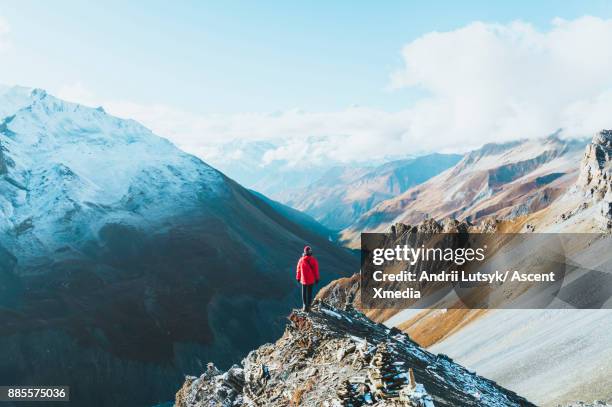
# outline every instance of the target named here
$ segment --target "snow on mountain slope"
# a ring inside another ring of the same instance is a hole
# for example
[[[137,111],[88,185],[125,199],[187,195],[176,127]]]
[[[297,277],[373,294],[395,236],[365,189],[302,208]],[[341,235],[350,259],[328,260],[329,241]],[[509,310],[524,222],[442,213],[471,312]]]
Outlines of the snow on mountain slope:
[[[12,114],[21,108],[27,106],[30,101],[30,97],[31,89],[18,86],[8,86],[0,84],[0,117],[5,117]]]
[[[367,168],[343,167],[336,167],[328,171],[317,181],[299,190],[284,194],[283,202],[309,214],[326,226],[334,230],[344,229],[356,221],[359,217],[381,201],[397,196],[409,188],[425,181],[457,163],[462,156],[451,154],[433,154],[415,158],[392,161],[378,166]]]
[[[251,187],[257,183],[261,178],[266,165],[264,161],[264,157],[268,151],[274,150],[277,146],[273,142],[267,141],[232,140],[228,142],[214,144],[210,145],[203,149],[202,153],[211,164],[245,186]],[[268,191],[261,191],[265,193]]]
[[[24,235],[21,239],[4,242],[10,250],[14,242],[23,255],[44,249],[49,252],[58,249],[62,243],[57,234],[74,232],[70,220],[83,215],[84,208],[101,208],[131,199],[133,204],[128,211],[120,211],[112,216],[135,219],[161,216],[164,211],[169,211],[176,202],[164,206],[163,200],[151,205],[154,199],[169,193],[175,200],[188,202],[193,193],[215,196],[228,192],[220,173],[193,157],[180,151],[168,141],[155,135],[135,121],[118,119],[108,115],[101,109],[93,109],[60,100],[49,95],[45,91],[22,88],[10,88],[1,96],[6,116],[0,120],[1,154],[4,170],[0,203],[0,230],[5,233],[17,233]],[[147,196],[148,200],[135,203],[135,195]],[[20,101],[11,112],[9,106],[15,101]],[[193,190],[193,185],[197,185],[199,190]]]
[[[198,372],[204,359],[226,366],[244,356],[247,351],[281,334],[286,310],[298,302],[293,271],[304,244],[311,244],[322,265],[322,280],[327,281],[358,269],[358,260],[347,251],[337,247],[309,220],[305,225],[297,214],[288,216],[194,156],[185,153],[132,120],[119,119],[95,109],[59,100],[43,91],[17,87],[0,89],[0,248],[0,347],[5,351],[0,359],[0,382],[18,384],[71,384],[71,399],[78,405],[150,405],[170,399],[184,374]]]
[[[415,224],[430,217],[436,219],[450,218],[476,220],[489,216],[506,219],[533,212],[547,206],[561,195],[577,178],[577,162],[582,152],[584,142],[572,140],[562,140],[556,134],[543,139],[517,141],[503,144],[489,144],[468,154],[456,165],[424,183],[409,189],[398,196],[382,202],[366,213],[353,225],[342,232],[342,239],[354,246],[358,243],[359,232],[368,231],[384,231],[393,223]]]
[[[282,140],[269,141],[265,140],[237,140],[212,144],[202,149],[201,154],[210,163],[241,184],[276,200],[283,201],[283,197],[290,191],[305,187],[317,179],[334,164],[317,162],[303,166],[291,165],[284,160],[278,160],[274,158],[274,152],[285,147]]]

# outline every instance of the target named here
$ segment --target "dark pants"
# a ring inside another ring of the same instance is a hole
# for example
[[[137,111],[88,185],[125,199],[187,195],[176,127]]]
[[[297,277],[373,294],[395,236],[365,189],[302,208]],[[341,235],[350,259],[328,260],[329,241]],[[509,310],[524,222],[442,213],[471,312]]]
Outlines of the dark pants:
[[[310,284],[312,285],[302,285],[302,299],[304,307],[304,308],[309,309],[313,299],[313,290],[314,284]]]

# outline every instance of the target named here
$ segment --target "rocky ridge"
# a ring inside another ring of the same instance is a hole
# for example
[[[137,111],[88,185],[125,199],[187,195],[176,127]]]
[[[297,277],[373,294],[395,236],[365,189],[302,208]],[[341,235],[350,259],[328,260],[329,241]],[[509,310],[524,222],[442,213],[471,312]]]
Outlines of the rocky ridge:
[[[284,335],[275,344],[266,344],[251,352],[240,364],[223,373],[209,363],[208,370],[199,377],[188,376],[176,396],[176,407],[231,406],[376,406],[533,406],[527,400],[487,379],[474,374],[444,355],[435,355],[422,349],[405,334],[397,330],[372,321],[351,307],[341,310],[319,302],[312,313],[292,311]]]

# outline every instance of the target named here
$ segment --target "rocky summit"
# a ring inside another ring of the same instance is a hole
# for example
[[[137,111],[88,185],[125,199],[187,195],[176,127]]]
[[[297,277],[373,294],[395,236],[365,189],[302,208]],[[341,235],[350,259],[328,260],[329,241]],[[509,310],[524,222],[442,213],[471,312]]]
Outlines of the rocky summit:
[[[578,184],[588,195],[596,199],[604,199],[608,193],[612,192],[612,181],[611,177],[612,169],[612,130],[602,130],[594,136],[592,142],[587,147],[583,159]]]
[[[592,142],[587,147],[582,161],[581,170],[577,185],[584,192],[586,196],[593,199],[599,206],[599,214],[601,223],[608,229],[612,228],[612,130],[602,130],[594,136]]]
[[[487,379],[476,375],[444,355],[435,355],[421,348],[405,334],[398,330],[374,322],[350,307],[340,310],[320,301],[310,313],[294,310],[289,316],[284,334],[275,344],[266,344],[251,352],[241,363],[223,373],[210,363],[206,372],[199,377],[188,376],[176,396],[176,407],[243,406],[430,406],[534,406],[527,400]]]

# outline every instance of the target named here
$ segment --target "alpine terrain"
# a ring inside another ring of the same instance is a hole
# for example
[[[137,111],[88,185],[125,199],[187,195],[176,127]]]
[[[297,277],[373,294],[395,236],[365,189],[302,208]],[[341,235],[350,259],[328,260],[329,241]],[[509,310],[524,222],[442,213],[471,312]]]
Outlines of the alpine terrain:
[[[611,298],[599,306],[604,309],[573,309],[567,302],[562,309],[538,310],[495,310],[483,314],[449,335],[445,335],[432,349],[448,353],[482,374],[497,380],[514,390],[526,395],[539,404],[550,406],[576,401],[606,400],[612,404],[612,370],[609,363],[612,357],[609,333],[612,329]],[[608,237],[594,241],[587,247],[570,254],[572,261],[588,265],[600,275],[602,289],[610,287],[612,257],[609,236],[612,226],[612,195],[612,130],[603,130],[596,134],[583,151],[582,158],[576,161],[578,178],[565,194],[548,207],[509,223],[505,226],[521,232],[564,233],[605,233]],[[533,372],[529,377],[515,375],[519,368]],[[521,338],[509,348],[511,338]],[[411,319],[404,327],[415,324],[416,319]],[[426,322],[431,330],[438,325]],[[405,317],[393,320],[392,325]]]
[[[176,396],[176,407],[241,406],[339,406],[418,407],[463,406],[528,407],[534,405],[522,397],[464,368],[445,355],[435,355],[421,348],[404,333],[375,323],[350,307],[339,309],[320,302],[310,314],[295,310],[290,316],[285,332],[279,340],[252,351],[241,363],[223,373],[211,363],[200,377],[188,377]]]
[[[565,253],[571,264],[586,265],[601,283],[589,285],[606,291],[611,285],[612,253],[609,234],[612,229],[612,130],[602,130],[584,147],[577,141],[565,141],[553,136],[545,139],[487,146],[468,155],[455,167],[398,197],[380,204],[358,223],[391,232],[399,240],[413,232],[514,233],[575,233],[589,236],[587,246],[565,247]],[[610,331],[612,327],[611,297],[604,291],[604,302],[595,304],[595,309],[575,309],[571,299],[559,297],[550,309],[451,309],[440,305],[437,309],[361,310],[371,318],[409,334],[412,339],[434,352],[446,353],[462,364],[541,405],[548,406],[587,401],[612,399]],[[320,293],[319,297],[336,304],[354,296],[359,305],[358,277],[338,279]],[[564,280],[565,287],[581,283],[570,274]],[[595,297],[595,293],[578,290],[586,301]],[[524,263],[537,268],[537,257]],[[522,294],[507,292],[508,297]]]
[[[356,270],[358,263],[350,253],[329,242],[329,236],[317,232],[314,221],[303,216],[289,216],[192,155],[186,154],[133,120],[122,120],[97,109],[62,101],[39,89],[0,87],[0,322],[0,382],[7,384],[70,385],[73,404],[85,406],[150,405],[171,399],[186,372],[200,372],[208,360],[227,367],[253,348],[282,334],[283,317],[298,298],[294,277],[295,264],[305,244],[311,244],[322,264],[323,283]]]
[[[225,142],[219,142],[213,143],[202,153],[208,162],[247,188],[255,190],[275,200],[283,201],[282,197],[294,190],[298,190],[308,185],[328,170],[331,164],[319,163],[315,165],[295,166],[291,165],[285,160],[275,158],[275,151],[284,151],[288,147],[282,142],[277,140],[273,141],[263,140],[244,140],[238,139]]]
[[[373,207],[342,232],[341,237],[352,246],[359,246],[359,233],[367,231],[385,231],[392,223],[418,223],[428,218],[441,219],[445,218],[464,219],[474,222],[484,218],[509,219],[545,208],[562,195],[575,181],[578,174],[578,164],[586,142],[575,140],[565,140],[555,134],[546,138],[514,141],[502,144],[488,144],[465,155],[460,162],[437,176]]]
[[[414,158],[393,161],[373,167],[338,166],[327,171],[316,181],[305,187],[298,190],[291,190],[280,198],[285,203],[310,215],[327,227],[333,230],[341,230],[351,225],[361,216],[380,202],[397,196],[411,187],[422,183],[457,163],[462,158],[458,154],[431,154]]]

